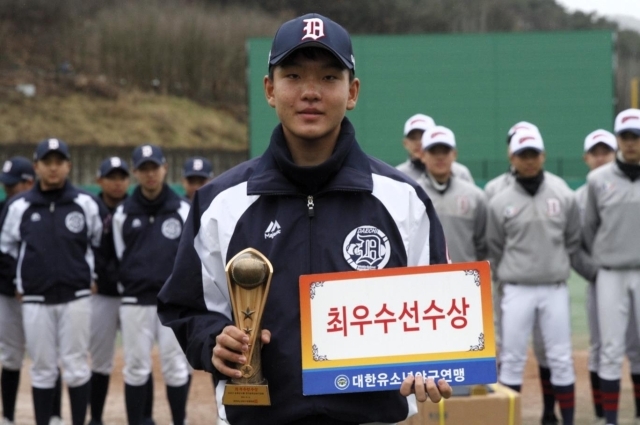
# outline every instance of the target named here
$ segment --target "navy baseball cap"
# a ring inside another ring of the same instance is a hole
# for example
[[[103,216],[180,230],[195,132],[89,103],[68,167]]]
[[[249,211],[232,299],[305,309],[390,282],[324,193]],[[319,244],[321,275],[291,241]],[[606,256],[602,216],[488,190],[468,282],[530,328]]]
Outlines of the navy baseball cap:
[[[115,170],[120,170],[128,176],[130,174],[128,166],[126,162],[122,158],[116,157],[111,157],[102,161],[99,168],[98,173],[98,178],[106,177],[110,173]]]
[[[343,27],[330,19],[318,14],[313,13],[304,15],[286,22],[280,26],[274,37],[269,55],[268,63],[270,67],[278,64],[298,48],[314,46],[323,48],[330,51],[334,55],[350,70],[355,71],[355,62],[350,35]]]
[[[47,155],[53,152],[57,152],[62,155],[65,159],[70,160],[70,155],[68,147],[66,143],[60,139],[54,138],[43,139],[37,146],[34,155],[34,161],[38,161],[43,159]]]
[[[132,157],[134,169],[139,168],[143,163],[148,162],[152,162],[158,165],[163,165],[167,162],[161,149],[161,148],[155,145],[148,144],[141,146],[137,147],[134,151]]]
[[[211,162],[207,159],[202,157],[193,157],[186,160],[183,167],[183,177],[190,177],[195,176],[207,178],[213,178],[214,174],[213,169]]]
[[[12,186],[23,181],[31,181],[35,180],[35,173],[32,161],[24,157],[18,156],[11,158],[4,163],[2,169],[2,173],[0,173],[0,182],[8,186]]]

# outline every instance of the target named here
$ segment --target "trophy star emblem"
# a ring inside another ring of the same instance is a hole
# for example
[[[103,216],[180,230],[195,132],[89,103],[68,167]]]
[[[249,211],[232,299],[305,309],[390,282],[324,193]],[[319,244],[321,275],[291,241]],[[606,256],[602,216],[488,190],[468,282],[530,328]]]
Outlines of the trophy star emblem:
[[[241,312],[245,315],[244,316],[245,319],[252,318],[252,315],[256,312],[247,307],[245,311]]]
[[[252,328],[247,327],[242,330],[248,335],[250,335],[253,330]]]

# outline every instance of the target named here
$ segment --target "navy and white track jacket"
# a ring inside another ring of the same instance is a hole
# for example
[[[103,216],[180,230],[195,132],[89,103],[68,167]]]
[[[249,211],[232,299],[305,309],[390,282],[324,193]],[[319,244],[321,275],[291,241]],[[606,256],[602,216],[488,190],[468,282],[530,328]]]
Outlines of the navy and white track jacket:
[[[158,291],[171,273],[184,223],[189,211],[189,204],[178,196],[168,185],[164,184],[161,194],[151,202],[143,198],[139,185],[134,191],[116,210],[112,219],[115,251],[120,263],[118,275],[123,304],[156,305]]]
[[[93,196],[80,190],[67,182],[55,200],[50,199],[46,192],[42,192],[38,183],[30,190],[11,198],[5,212],[0,239],[0,250],[10,255],[17,260],[15,280],[18,292],[23,294],[22,302],[37,302],[49,304],[59,304],[90,295],[90,286],[94,276],[94,249],[99,246],[102,233],[102,222],[99,203]]]
[[[417,184],[390,166],[363,153],[356,141],[352,124],[345,117],[335,151],[328,161],[316,167],[297,167],[292,161],[285,144],[281,126],[276,127],[269,147],[263,156],[244,163],[222,174],[196,192],[190,216],[186,224],[172,275],[160,291],[158,309],[161,323],[172,328],[193,367],[214,373],[218,379],[227,379],[214,370],[211,359],[216,336],[228,325],[233,324],[230,301],[224,269],[227,262],[242,249],[252,247],[264,254],[273,265],[274,271],[261,326],[271,332],[271,342],[262,348],[262,368],[270,387],[271,407],[226,406],[224,412],[231,425],[257,424],[283,424],[322,414],[329,425],[338,419],[349,423],[398,422],[409,416],[408,399],[393,391],[302,397],[299,291],[298,286],[299,276],[304,274],[447,263],[443,231],[429,198]],[[367,252],[349,249],[346,242],[357,239],[357,228],[381,239]]]
[[[108,207],[102,198],[102,193],[99,193],[98,199],[102,206],[103,233],[101,247],[95,252],[95,268],[97,276],[97,293],[102,295],[119,297],[118,286],[118,260],[115,254],[115,248],[112,233],[113,228],[112,223],[113,215],[117,207]]]

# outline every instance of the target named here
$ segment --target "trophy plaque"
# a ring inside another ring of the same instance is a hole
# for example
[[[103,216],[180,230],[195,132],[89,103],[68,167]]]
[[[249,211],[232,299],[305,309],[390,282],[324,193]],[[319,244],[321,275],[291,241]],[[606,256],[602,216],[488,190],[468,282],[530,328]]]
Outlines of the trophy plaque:
[[[246,405],[265,406],[270,405],[270,400],[267,382],[263,375],[260,356],[261,348],[261,321],[273,273],[273,267],[267,258],[258,251],[252,248],[247,248],[236,255],[228,262],[225,269],[235,324],[239,329],[243,330],[249,339],[246,365],[236,364],[235,368],[242,372],[242,376],[238,378],[233,378],[227,381],[223,397],[223,405]]]

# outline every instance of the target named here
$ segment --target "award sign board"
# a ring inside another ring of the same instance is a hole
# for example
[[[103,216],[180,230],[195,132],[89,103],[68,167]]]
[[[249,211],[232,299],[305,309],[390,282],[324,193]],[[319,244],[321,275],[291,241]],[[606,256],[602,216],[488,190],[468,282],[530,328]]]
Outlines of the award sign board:
[[[420,375],[437,380],[443,378],[452,385],[469,385],[493,383],[497,380],[496,357],[489,262],[478,262],[306,275],[300,276],[301,333],[303,381],[303,395],[311,395],[390,390],[398,390],[403,380],[409,375]]]

